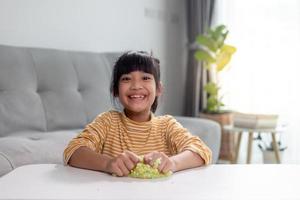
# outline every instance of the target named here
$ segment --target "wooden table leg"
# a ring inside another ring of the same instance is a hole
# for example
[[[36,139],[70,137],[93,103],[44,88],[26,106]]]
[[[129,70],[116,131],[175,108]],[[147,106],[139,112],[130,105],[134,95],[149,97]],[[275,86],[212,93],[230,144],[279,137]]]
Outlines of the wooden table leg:
[[[248,139],[248,144],[247,159],[247,164],[249,164],[251,162],[252,150],[253,134],[253,132],[249,132]]]
[[[272,143],[275,155],[276,160],[279,165],[281,162],[280,158],[278,145],[276,140],[276,136],[275,133],[271,133],[272,135]]]
[[[242,134],[244,132],[240,131],[242,132],[237,132],[238,135],[237,144],[235,148],[235,154],[234,159],[232,163],[236,164],[238,159],[240,146],[241,142]]]

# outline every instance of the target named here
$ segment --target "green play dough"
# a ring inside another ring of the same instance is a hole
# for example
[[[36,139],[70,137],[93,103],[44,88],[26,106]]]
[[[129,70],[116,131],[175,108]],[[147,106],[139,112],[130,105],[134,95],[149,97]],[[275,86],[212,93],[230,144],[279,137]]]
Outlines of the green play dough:
[[[140,158],[140,162],[138,163],[134,169],[132,169],[129,175],[129,177],[146,179],[150,179],[166,177],[172,175],[172,171],[170,171],[166,173],[161,173],[158,171],[158,167],[161,162],[161,159],[159,159],[155,160],[154,165],[152,166],[149,165],[144,163],[142,155]]]

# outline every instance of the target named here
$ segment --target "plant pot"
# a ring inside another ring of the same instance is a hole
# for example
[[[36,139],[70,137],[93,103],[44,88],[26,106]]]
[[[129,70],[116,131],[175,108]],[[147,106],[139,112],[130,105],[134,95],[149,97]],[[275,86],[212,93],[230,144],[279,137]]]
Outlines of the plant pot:
[[[221,135],[221,145],[220,150],[219,159],[224,160],[233,161],[235,152],[234,145],[234,134],[230,133],[230,132],[223,129],[224,126],[227,125],[232,125],[233,123],[233,112],[226,112],[222,113],[213,113],[215,114],[207,113],[200,113],[199,116],[201,118],[209,119],[219,123],[221,127],[222,134]]]

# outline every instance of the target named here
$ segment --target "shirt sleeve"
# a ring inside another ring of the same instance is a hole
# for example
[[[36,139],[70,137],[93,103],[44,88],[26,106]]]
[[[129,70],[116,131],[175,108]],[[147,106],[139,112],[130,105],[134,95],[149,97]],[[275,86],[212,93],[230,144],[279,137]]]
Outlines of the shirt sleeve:
[[[83,146],[87,147],[96,152],[101,152],[106,136],[106,135],[109,130],[110,114],[111,113],[107,112],[99,115],[94,121],[87,125],[83,131],[76,137],[71,140],[65,149],[63,155],[64,164],[67,165],[72,155],[78,148]]]
[[[189,150],[196,153],[204,160],[205,164],[206,165],[210,164],[212,159],[212,153],[209,147],[198,137],[193,135],[185,128],[178,122],[177,122],[175,118],[174,118],[170,116],[169,117],[167,121],[167,139],[169,146],[170,149],[172,153],[177,154],[186,150]]]

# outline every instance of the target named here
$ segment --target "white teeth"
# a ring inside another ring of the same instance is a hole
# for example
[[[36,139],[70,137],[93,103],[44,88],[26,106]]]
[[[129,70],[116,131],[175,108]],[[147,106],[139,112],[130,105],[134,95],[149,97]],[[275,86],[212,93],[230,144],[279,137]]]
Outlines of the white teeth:
[[[131,95],[130,98],[144,98],[144,95]]]

